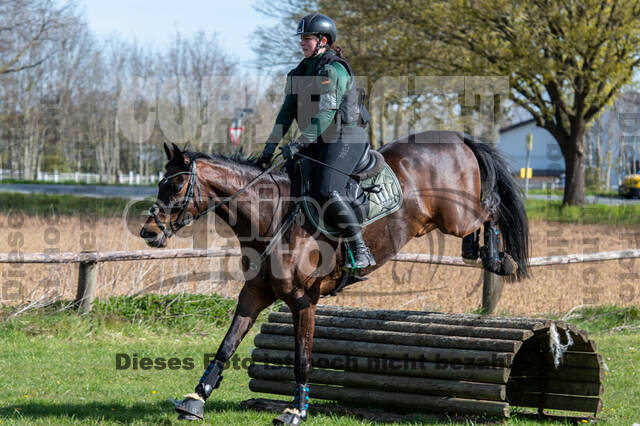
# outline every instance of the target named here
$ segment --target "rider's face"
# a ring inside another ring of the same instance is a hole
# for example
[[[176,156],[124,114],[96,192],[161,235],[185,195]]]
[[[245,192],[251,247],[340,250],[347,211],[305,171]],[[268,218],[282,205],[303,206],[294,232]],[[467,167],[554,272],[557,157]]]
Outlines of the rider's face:
[[[312,56],[314,52],[319,41],[317,36],[311,35],[301,35],[300,45],[306,59]],[[326,45],[326,39],[324,36],[323,41]]]

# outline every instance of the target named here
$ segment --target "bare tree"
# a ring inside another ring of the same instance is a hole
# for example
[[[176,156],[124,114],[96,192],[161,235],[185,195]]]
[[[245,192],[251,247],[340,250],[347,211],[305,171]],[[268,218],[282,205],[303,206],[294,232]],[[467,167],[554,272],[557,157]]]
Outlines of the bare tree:
[[[211,152],[218,149],[220,141],[226,141],[226,129],[222,131],[219,122],[223,116],[230,118],[233,113],[231,103],[224,101],[226,92],[234,92],[228,94],[229,99],[237,98],[240,89],[235,72],[236,62],[224,53],[215,33],[208,35],[201,31],[190,38],[186,38],[177,32],[168,50],[159,54],[159,79],[164,90],[161,91],[159,101],[164,104],[164,109],[170,108],[168,116],[163,117],[163,133],[172,142],[190,142],[192,147]]]
[[[76,4],[70,2],[58,7],[53,0],[3,0],[0,4],[0,74],[16,72],[36,67],[52,56],[63,47],[60,42],[68,28],[76,24],[77,20],[73,13]]]
[[[78,16],[75,3],[69,2],[60,7],[57,0],[0,0],[0,165],[23,173],[19,176],[31,180],[41,171],[67,171],[96,172],[105,177],[133,171],[142,174],[155,174],[164,163],[161,147],[163,142],[190,142],[193,149],[218,151],[227,147],[212,145],[217,140],[226,141],[226,127],[218,125],[223,119],[232,117],[234,105],[220,101],[226,91],[236,98],[245,93],[244,86],[231,82],[236,69],[236,62],[223,51],[214,34],[198,33],[190,38],[177,34],[169,48],[158,50],[114,37],[107,40],[98,40]],[[132,93],[132,80],[146,81],[149,91],[142,94]],[[122,123],[122,98],[135,104],[124,114],[130,123]],[[184,126],[186,110],[194,112],[189,118],[195,126]],[[215,80],[213,76],[222,76],[226,81]],[[130,129],[141,134],[131,136]]]

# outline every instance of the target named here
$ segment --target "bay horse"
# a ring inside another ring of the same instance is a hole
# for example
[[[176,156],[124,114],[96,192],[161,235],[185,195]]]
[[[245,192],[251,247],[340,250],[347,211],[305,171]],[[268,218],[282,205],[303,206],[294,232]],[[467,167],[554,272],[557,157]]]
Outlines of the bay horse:
[[[211,210],[227,223],[238,237],[243,255],[242,263],[246,281],[241,290],[232,322],[212,362],[198,383],[195,393],[190,394],[176,407],[181,419],[203,419],[205,401],[220,384],[224,364],[233,354],[261,311],[278,299],[282,300],[292,311],[295,339],[294,373],[297,385],[294,405],[273,421],[277,424],[297,424],[306,419],[315,311],[320,297],[333,291],[343,273],[341,265],[344,254],[342,244],[311,228],[308,222],[295,221],[275,250],[252,267],[249,259],[263,252],[294,201],[288,199],[292,189],[289,177],[283,172],[266,172],[255,164],[255,158],[238,158],[183,151],[174,144],[171,148],[165,144],[167,159],[165,178],[159,183],[157,201],[139,234],[150,246],[163,247],[179,228]],[[378,265],[360,271],[363,276],[382,266],[410,240],[437,229],[443,233],[463,237],[477,236],[482,225],[495,227],[501,232],[503,251],[518,267],[511,277],[518,280],[527,276],[529,235],[526,215],[516,183],[511,176],[506,162],[494,148],[462,133],[444,131],[428,131],[410,135],[386,145],[379,151],[396,175],[403,191],[403,204],[400,209],[363,228],[363,236]],[[322,247],[331,247],[327,269],[327,250]]]

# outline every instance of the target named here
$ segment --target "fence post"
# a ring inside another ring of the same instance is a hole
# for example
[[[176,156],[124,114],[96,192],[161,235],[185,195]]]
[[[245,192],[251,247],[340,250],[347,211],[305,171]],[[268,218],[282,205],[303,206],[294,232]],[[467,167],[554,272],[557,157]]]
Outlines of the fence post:
[[[97,279],[96,268],[97,262],[81,262],[79,265],[78,282],[77,293],[75,302],[79,309],[79,314],[86,314],[91,310],[93,302],[95,298],[96,286],[96,277]]]
[[[483,313],[489,315],[494,314],[500,299],[503,287],[503,281],[501,277],[484,269],[483,271],[483,280],[482,303],[482,307]]]

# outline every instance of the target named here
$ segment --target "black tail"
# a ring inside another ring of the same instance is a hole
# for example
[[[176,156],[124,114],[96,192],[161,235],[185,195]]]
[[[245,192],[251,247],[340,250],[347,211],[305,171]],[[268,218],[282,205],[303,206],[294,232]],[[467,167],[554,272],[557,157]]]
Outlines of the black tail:
[[[478,160],[481,174],[483,195],[483,204],[499,227],[503,242],[503,251],[511,256],[518,266],[516,277],[518,281],[529,276],[529,235],[528,222],[525,209],[520,196],[520,190],[511,175],[506,161],[500,152],[491,146],[481,142],[468,135],[461,135],[465,143],[472,151]]]

